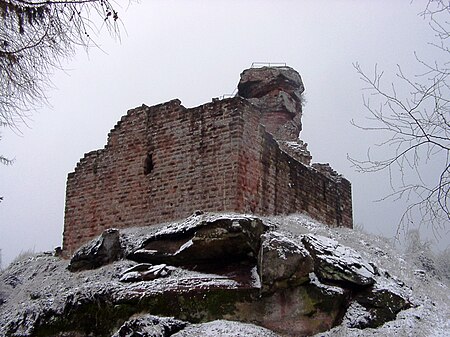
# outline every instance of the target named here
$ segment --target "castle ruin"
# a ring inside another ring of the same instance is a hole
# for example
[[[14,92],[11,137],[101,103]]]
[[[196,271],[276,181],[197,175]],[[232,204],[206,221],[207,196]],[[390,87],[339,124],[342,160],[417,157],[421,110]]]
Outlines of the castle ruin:
[[[128,111],[111,131],[105,148],[85,154],[67,180],[63,249],[66,254],[70,254],[84,243],[98,235],[105,229],[152,225],[186,217],[196,210],[247,213],[266,215],[304,213],[331,226],[352,227],[351,183],[324,164],[311,164],[311,155],[299,137],[301,129],[303,83],[299,74],[290,67],[263,67],[247,69],[242,73],[236,97],[213,101],[195,108],[185,108],[178,99],[150,107],[145,105]]]

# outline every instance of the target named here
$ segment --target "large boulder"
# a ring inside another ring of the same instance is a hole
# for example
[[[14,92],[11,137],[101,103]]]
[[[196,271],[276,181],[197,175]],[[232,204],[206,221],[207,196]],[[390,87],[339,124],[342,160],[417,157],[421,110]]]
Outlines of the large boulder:
[[[261,280],[263,292],[274,291],[277,289],[296,286],[309,281],[309,273],[313,271],[313,261],[309,253],[302,245],[297,243],[280,233],[274,232],[268,232],[262,236],[262,243],[258,260],[258,269]]]
[[[389,274],[384,274],[378,278],[376,283],[372,286],[367,288],[356,294],[353,300],[352,305],[358,304],[367,314],[367,318],[363,323],[359,322],[358,324],[347,324],[348,326],[362,328],[375,328],[383,324],[396,318],[396,316],[400,311],[411,307],[411,303],[408,298],[408,293],[410,289],[407,288],[404,283],[391,277]]]
[[[97,268],[117,260],[122,256],[123,252],[120,241],[120,234],[118,229],[107,229],[97,238],[78,249],[74,254],[70,261],[68,268],[72,272]]]
[[[301,100],[301,95],[304,91],[304,86],[301,77],[297,71],[289,67],[286,66],[282,67],[270,67],[252,68],[244,70],[241,75],[240,81],[238,85],[238,95],[245,98],[260,98],[274,92],[285,92],[294,99]]]
[[[144,263],[168,264],[178,266],[196,266],[220,261],[221,265],[242,261],[256,261],[260,246],[260,237],[268,228],[260,219],[252,217],[220,217],[215,219],[199,221],[194,225],[188,227],[182,226],[177,226],[159,231],[145,241],[142,246],[127,256],[131,260]]]
[[[305,235],[302,239],[303,244],[310,253],[314,260],[314,269],[319,278],[324,281],[344,283],[351,287],[358,286],[368,286],[375,283],[376,270],[370,263],[366,261],[354,250],[339,244],[336,240],[317,235]]]

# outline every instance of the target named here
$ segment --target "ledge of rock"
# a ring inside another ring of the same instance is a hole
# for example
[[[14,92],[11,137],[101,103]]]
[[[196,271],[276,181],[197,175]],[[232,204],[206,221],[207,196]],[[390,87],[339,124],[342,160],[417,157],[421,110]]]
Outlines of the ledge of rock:
[[[137,262],[163,263],[180,266],[214,263],[219,259],[223,265],[230,262],[244,260],[255,261],[260,248],[260,236],[268,229],[259,218],[248,217],[237,217],[233,218],[221,218],[209,220],[201,220],[190,226],[175,226],[166,228],[157,232],[146,240],[138,249],[126,257]]]

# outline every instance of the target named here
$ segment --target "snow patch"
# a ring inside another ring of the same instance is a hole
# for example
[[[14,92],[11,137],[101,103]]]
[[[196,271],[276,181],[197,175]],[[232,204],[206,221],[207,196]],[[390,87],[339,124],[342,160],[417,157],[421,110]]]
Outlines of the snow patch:
[[[336,240],[318,235],[307,235],[305,236],[310,244],[314,246],[314,249],[318,252],[317,257],[335,266],[344,266],[349,267],[351,271],[366,279],[370,279],[374,277],[375,271],[372,265],[364,260],[354,249],[340,245]]]
[[[184,250],[192,246],[193,245],[193,241],[191,238],[190,240],[183,244],[174,254],[175,255],[176,255],[180,253]]]
[[[193,336],[214,337],[220,336],[235,337],[279,337],[279,335],[267,329],[252,324],[222,320],[217,320],[206,323],[189,326],[172,336],[175,337],[189,337]]]
[[[289,255],[298,254],[302,256],[306,256],[310,253],[298,243],[289,238],[285,235],[277,232],[270,232],[262,237],[269,240],[263,240],[263,247],[267,248],[272,247],[276,247],[278,257],[284,260],[288,259],[287,258],[286,254],[291,254]]]
[[[257,270],[257,266],[254,266],[251,271],[251,279],[252,281],[251,285],[256,288],[261,288],[261,284],[260,277]]]
[[[313,284],[320,289],[324,291],[324,293],[331,295],[340,294],[340,295],[344,294],[344,290],[342,288],[335,286],[328,285],[321,283],[314,272],[310,272],[309,275],[310,283]]]
[[[372,317],[371,313],[367,311],[367,309],[355,301],[351,303],[351,304],[347,310],[345,315],[343,319],[343,324],[344,324],[349,327],[355,327],[362,326],[366,325],[370,321]]]

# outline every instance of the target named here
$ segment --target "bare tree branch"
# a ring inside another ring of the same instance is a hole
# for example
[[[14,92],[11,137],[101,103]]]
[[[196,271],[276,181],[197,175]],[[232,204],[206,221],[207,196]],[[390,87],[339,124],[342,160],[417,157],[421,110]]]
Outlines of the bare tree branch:
[[[368,123],[362,124],[352,121],[353,125],[363,130],[382,133],[386,139],[379,144],[374,147],[381,150],[375,154],[369,149],[365,161],[348,157],[359,172],[369,172],[388,171],[392,193],[380,199],[405,199],[408,203],[397,230],[407,227],[409,223],[416,222],[431,224],[434,230],[446,229],[450,221],[449,196],[450,176],[450,89],[448,60],[450,52],[448,47],[450,8],[450,3],[439,0],[429,0],[424,11],[418,14],[428,21],[438,41],[429,45],[437,47],[445,61],[428,63],[415,54],[418,63],[424,70],[416,76],[406,75],[399,65],[396,74],[397,81],[386,86],[383,81],[383,74],[376,65],[372,76],[365,72],[357,62],[353,65],[364,84],[363,105],[369,113]],[[430,169],[430,165],[440,170],[434,180],[424,179]]]
[[[115,38],[119,37],[118,23],[119,19],[118,13],[111,0],[69,0],[63,1],[53,0],[0,0],[0,127],[9,127],[16,132],[20,132],[20,127],[26,124],[33,110],[47,103],[45,92],[52,85],[50,77],[54,69],[61,68],[61,60],[72,57],[77,46],[88,48],[96,43],[92,39],[103,27]],[[0,155],[0,164],[8,165],[12,164],[12,160]]]
[[[50,75],[55,68],[60,68],[62,59],[71,57],[74,53],[76,46],[88,47],[94,44],[91,36],[95,36],[104,26],[113,37],[118,37],[118,13],[109,0],[30,1],[18,0],[0,0],[0,124],[8,126],[17,130],[29,117],[31,112],[36,108],[47,102],[45,92],[51,85]],[[101,23],[98,28],[95,22]]]

